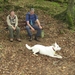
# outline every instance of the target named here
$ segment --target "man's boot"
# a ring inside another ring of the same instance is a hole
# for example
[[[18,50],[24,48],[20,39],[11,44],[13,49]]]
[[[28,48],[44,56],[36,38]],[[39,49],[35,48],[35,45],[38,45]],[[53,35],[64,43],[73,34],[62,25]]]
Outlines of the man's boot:
[[[32,41],[32,37],[31,35],[29,41]]]
[[[34,39],[34,40],[39,41],[40,43],[40,41],[37,37],[36,35]]]

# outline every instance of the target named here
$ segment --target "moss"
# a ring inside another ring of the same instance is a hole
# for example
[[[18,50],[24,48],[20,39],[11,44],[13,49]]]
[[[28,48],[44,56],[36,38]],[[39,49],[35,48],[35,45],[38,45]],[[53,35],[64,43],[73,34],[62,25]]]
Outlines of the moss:
[[[74,27],[73,19],[71,14],[69,13],[66,14],[66,19],[69,25],[68,26],[69,29],[73,29]]]
[[[26,7],[31,8],[31,7],[36,8],[47,11],[49,10],[49,7],[45,6],[42,6],[29,4],[30,5],[26,5]]]

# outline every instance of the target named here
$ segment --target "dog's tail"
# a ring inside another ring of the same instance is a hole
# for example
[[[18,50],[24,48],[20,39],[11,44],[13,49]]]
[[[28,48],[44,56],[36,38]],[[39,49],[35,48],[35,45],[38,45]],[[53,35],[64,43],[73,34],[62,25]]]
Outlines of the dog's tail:
[[[27,44],[26,43],[26,48],[30,50],[33,48],[31,47]]]

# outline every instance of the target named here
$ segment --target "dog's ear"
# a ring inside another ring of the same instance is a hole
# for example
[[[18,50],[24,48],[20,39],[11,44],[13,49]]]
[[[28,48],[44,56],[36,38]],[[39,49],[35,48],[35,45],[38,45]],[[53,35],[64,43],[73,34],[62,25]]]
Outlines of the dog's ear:
[[[57,45],[56,41],[53,45],[55,47]]]
[[[57,44],[56,42],[53,44],[51,45],[55,47]]]
[[[51,45],[55,47],[55,42],[54,44]]]
[[[55,43],[56,45],[56,40]]]
[[[56,41],[55,44],[56,45],[57,45]]]

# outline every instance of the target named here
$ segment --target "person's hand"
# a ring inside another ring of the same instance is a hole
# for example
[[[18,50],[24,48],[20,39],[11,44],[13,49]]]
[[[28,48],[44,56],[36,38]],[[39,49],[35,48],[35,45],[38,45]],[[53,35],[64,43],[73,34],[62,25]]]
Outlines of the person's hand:
[[[36,30],[32,27],[31,30],[34,31]]]
[[[40,29],[42,29],[42,26],[39,26]]]
[[[16,29],[13,25],[12,27],[14,31]]]

